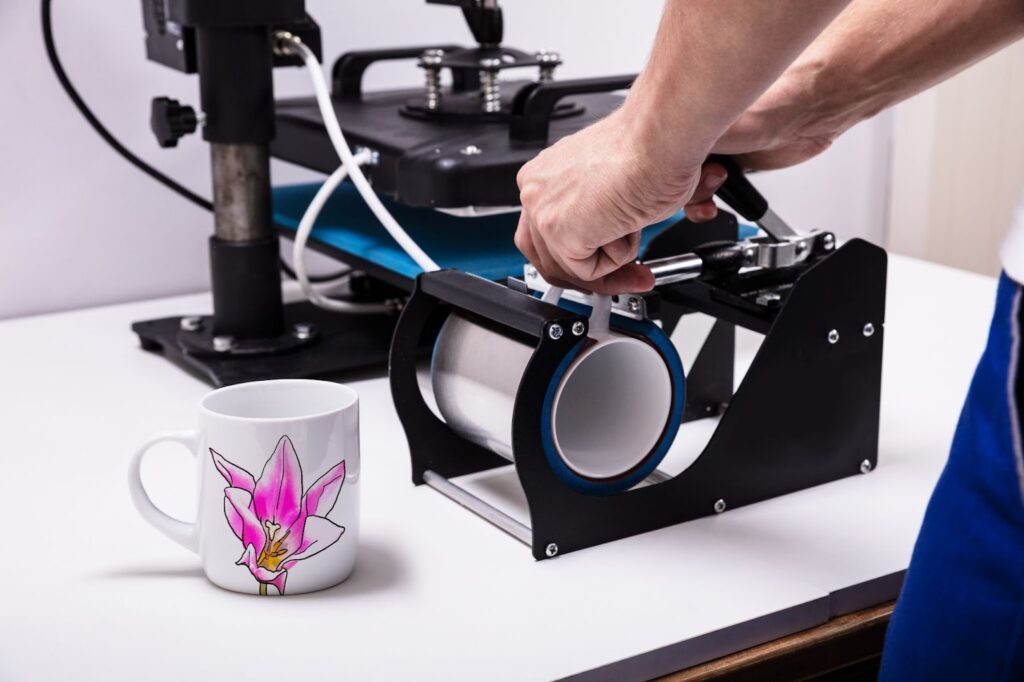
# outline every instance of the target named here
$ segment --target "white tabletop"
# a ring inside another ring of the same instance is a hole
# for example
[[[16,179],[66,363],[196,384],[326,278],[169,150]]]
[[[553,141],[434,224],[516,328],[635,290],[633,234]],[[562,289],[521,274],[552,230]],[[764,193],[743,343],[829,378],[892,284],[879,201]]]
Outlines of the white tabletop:
[[[286,679],[547,680],[583,673],[606,679],[642,679],[820,623],[894,589],[884,577],[905,569],[927,498],[943,464],[961,402],[986,335],[996,283],[991,279],[893,256],[890,262],[880,460],[875,472],[539,563],[525,546],[428,488],[411,485],[407,448],[383,378],[378,376],[353,382],[362,397],[362,527],[356,572],[345,584],[318,594],[264,599],[221,591],[203,579],[196,558],[147,527],[131,506],[125,485],[127,456],[152,431],[194,425],[196,401],[209,389],[159,356],[142,352],[128,325],[134,320],[209,310],[208,296],[174,298],[0,323],[1,465],[0,680],[129,680]],[[185,452],[162,458],[158,450],[148,459],[143,475],[157,504],[188,519],[195,501],[193,462]],[[507,498],[511,472],[501,470],[467,483],[483,495]],[[679,440],[699,442],[708,424],[684,426]],[[741,334],[740,353],[749,358],[755,338]]]

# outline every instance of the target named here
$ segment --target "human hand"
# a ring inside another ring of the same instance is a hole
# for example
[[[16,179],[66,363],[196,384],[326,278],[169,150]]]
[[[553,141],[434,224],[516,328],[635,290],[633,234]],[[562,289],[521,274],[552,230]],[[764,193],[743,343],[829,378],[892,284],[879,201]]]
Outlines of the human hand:
[[[792,67],[732,124],[713,146],[713,153],[732,155],[745,170],[769,170],[789,167],[810,159],[828,149],[836,138],[860,119],[858,111],[840,111],[828,106],[823,99],[812,94],[808,75],[801,64]],[[695,192],[685,207],[686,216],[693,222],[705,222],[717,216],[717,208],[713,200],[714,191],[708,191],[702,187]],[[724,173],[725,169],[713,162],[704,165],[704,173]]]
[[[523,209],[515,239],[516,244],[549,283],[556,286],[604,294],[649,291],[655,283],[651,270],[637,263],[641,228],[675,214],[685,203],[701,180],[709,181],[706,173],[702,178],[700,162],[706,154],[706,148],[683,158],[666,158],[668,150],[648,139],[648,132],[623,108],[597,123],[552,145],[523,167],[518,176]],[[712,181],[725,181],[724,172]]]

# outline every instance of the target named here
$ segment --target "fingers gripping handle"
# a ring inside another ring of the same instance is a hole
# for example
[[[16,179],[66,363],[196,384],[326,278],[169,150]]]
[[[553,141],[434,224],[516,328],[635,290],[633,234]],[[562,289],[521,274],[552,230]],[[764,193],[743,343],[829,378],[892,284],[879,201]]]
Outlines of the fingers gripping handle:
[[[759,222],[769,210],[768,202],[765,198],[749,181],[737,161],[732,157],[721,155],[710,155],[706,161],[716,163],[724,167],[727,172],[727,179],[717,191],[717,195],[744,218],[753,222]]]
[[[166,441],[180,443],[195,456],[198,445],[198,434],[193,431],[174,431],[160,433],[153,436],[136,451],[130,463],[128,480],[129,490],[133,504],[145,520],[168,537],[184,547],[194,552],[198,552],[198,543],[195,523],[187,523],[174,518],[159,509],[153,502],[144,488],[141,478],[141,463],[146,454],[154,445]]]

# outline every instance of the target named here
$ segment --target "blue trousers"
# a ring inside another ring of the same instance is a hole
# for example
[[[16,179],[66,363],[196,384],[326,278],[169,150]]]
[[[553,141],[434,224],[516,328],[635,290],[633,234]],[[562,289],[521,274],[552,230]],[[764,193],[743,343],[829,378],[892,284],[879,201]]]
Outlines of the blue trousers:
[[[1021,405],[1024,401],[1024,380],[1021,376],[1022,288],[1004,275],[999,283],[995,313],[987,345],[972,382],[953,441],[950,457],[930,500],[901,595],[889,627],[879,679],[884,681],[973,680],[1024,681],[1024,463],[1021,444]]]

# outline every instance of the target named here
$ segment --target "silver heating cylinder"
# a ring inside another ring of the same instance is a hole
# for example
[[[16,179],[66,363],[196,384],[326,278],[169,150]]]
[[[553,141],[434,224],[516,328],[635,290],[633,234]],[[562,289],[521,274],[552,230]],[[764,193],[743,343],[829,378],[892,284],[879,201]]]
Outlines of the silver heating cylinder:
[[[672,406],[673,392],[671,372],[661,354],[644,340],[612,332],[588,343],[560,377],[551,378],[557,384],[551,406],[550,429],[557,455],[573,473],[590,481],[616,481],[648,460],[664,437]],[[437,338],[431,369],[431,385],[440,416],[461,436],[512,460],[512,417],[517,393],[534,348],[454,314],[448,318]]]

